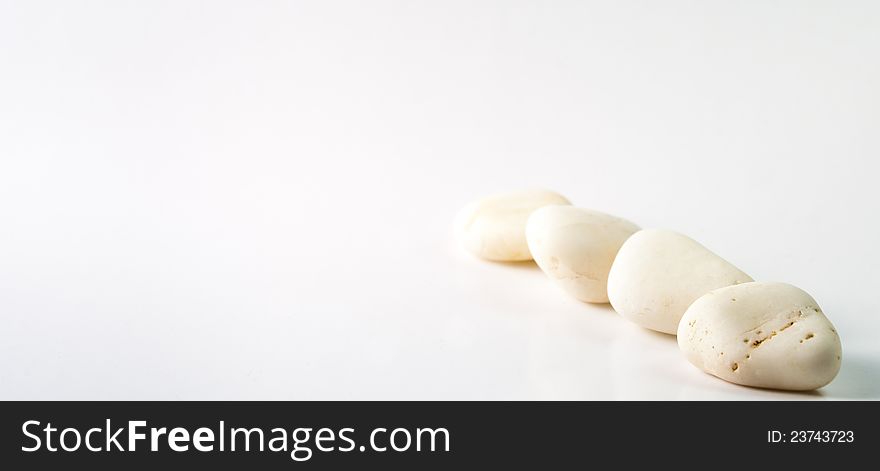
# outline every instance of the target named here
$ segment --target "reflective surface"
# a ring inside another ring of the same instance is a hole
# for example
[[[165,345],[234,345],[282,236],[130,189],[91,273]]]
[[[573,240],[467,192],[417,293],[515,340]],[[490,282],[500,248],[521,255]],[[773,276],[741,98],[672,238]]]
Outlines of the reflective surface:
[[[655,5],[518,2],[339,2],[183,2],[56,4],[49,8],[29,2],[0,6],[0,333],[0,399],[880,399],[880,355],[877,289],[880,284],[880,194],[876,182],[880,149],[878,3],[852,2],[853,8],[820,10],[799,2],[738,4],[677,2]],[[669,228],[688,234],[759,280],[787,281],[815,296],[843,338],[844,364],[837,380],[817,393],[791,394],[733,386],[699,372],[682,358],[672,337],[646,332],[618,317],[610,307],[585,305],[559,291],[531,262],[509,265],[482,262],[458,251],[450,237],[457,208],[485,193],[548,186],[582,205],[628,218],[643,227]]]

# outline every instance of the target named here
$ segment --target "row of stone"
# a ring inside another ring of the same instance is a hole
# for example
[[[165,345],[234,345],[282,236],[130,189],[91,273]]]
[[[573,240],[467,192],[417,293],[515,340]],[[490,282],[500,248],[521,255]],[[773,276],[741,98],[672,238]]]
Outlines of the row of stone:
[[[456,222],[456,235],[464,248],[481,258],[494,261],[535,261],[546,274],[572,296],[587,303],[609,303],[623,317],[643,327],[676,336],[680,349],[691,363],[706,372],[730,382],[749,386],[794,390],[812,390],[828,384],[838,373],[841,362],[841,343],[836,330],[811,295],[790,284],[754,281],[750,276],[687,236],[669,230],[643,229],[630,221],[597,211],[572,206],[566,198],[551,191],[533,190],[491,196],[471,203],[460,212]]]

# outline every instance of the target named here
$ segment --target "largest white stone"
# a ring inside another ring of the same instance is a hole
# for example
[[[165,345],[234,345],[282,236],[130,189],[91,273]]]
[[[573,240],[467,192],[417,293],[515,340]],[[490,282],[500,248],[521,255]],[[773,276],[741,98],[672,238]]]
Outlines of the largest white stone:
[[[642,230],[631,236],[619,250],[610,270],[608,278],[608,298],[615,310],[623,317],[646,328],[675,335],[681,317],[692,302],[710,290],[735,284],[752,281],[751,277],[689,237],[669,230]]]
[[[812,390],[828,384],[838,373],[841,362],[841,345],[839,336],[814,299],[801,289],[788,284],[771,282],[752,282],[714,290],[701,297],[690,306],[683,317],[678,329],[678,343],[681,350],[692,364],[706,372],[730,382],[757,387],[792,390]]]

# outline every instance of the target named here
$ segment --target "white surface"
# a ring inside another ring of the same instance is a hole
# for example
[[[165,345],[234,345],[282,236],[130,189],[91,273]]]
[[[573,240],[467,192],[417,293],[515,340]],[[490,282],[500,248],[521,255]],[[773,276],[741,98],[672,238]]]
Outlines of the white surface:
[[[0,7],[0,399],[598,399],[879,398],[880,352],[877,291],[880,286],[880,193],[876,184],[880,146],[880,5],[876,2],[472,2],[17,2]],[[699,372],[680,355],[673,337],[644,331],[605,308],[583,304],[563,294],[532,264],[504,265],[481,262],[458,251],[451,242],[451,223],[458,208],[475,196],[524,187],[549,187],[582,205],[625,217],[643,226],[684,231],[759,280],[788,281],[814,295],[843,337],[844,363],[837,381],[813,395],[788,394],[733,386]]]

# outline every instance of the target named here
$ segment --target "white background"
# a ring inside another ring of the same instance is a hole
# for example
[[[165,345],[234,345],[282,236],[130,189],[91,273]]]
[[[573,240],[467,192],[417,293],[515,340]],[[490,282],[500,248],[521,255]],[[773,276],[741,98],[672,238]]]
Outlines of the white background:
[[[880,2],[791,1],[555,2],[540,1],[204,2],[177,1],[1,2],[0,15],[0,399],[880,399],[879,285],[880,193],[877,188],[880,152]],[[834,322],[843,339],[844,359],[838,379],[815,394],[791,394],[734,386],[699,372],[679,354],[673,337],[644,331],[604,307],[586,305],[566,296],[532,264],[503,265],[479,261],[459,251],[451,237],[453,215],[467,201],[486,194],[532,187],[555,189],[580,205],[624,216],[643,226],[675,229],[693,237],[760,280],[788,281],[810,292]]]

